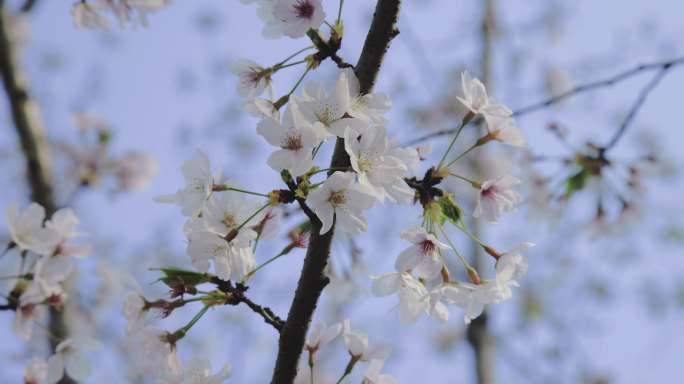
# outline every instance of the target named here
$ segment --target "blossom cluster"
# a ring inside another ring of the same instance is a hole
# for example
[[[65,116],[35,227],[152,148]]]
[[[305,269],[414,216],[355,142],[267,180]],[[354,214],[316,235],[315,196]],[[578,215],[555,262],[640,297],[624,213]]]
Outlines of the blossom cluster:
[[[172,0],[80,0],[73,5],[72,14],[75,24],[81,28],[94,28],[109,29],[109,22],[105,14],[110,13],[114,15],[120,26],[124,26],[138,23],[144,26],[148,25],[147,18],[147,14],[158,10],[170,4]]]
[[[73,242],[74,238],[83,235],[77,231],[79,220],[71,208],[62,208],[53,213],[50,218],[46,218],[45,208],[37,203],[32,203],[22,209],[18,203],[12,203],[7,210],[7,220],[11,241],[4,253],[18,250],[20,259],[19,270],[15,276],[5,276],[12,280],[14,286],[8,297],[8,307],[15,311],[14,330],[22,339],[29,340],[34,336],[35,325],[45,320],[49,308],[62,309],[68,296],[65,288],[65,284],[74,271],[73,259],[83,257],[91,251],[89,246]],[[90,373],[90,365],[82,350],[97,347],[97,342],[84,339],[75,339],[70,338],[60,341],[54,354],[47,361],[35,358],[26,366],[25,377],[26,383],[57,383],[66,372],[74,380],[84,380]]]

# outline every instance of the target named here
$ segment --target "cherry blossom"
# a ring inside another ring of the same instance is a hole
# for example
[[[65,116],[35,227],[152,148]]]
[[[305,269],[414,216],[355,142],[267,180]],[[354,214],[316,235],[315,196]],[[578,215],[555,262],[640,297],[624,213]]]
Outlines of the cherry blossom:
[[[327,95],[325,91],[317,82],[311,81],[306,83],[302,97],[295,100],[308,121],[321,123],[326,128],[324,139],[332,135],[343,138],[347,129],[350,128],[357,132],[364,132],[368,127],[368,123],[360,119],[349,117],[347,114],[350,109],[351,103],[348,87],[348,79],[343,71],[338,77],[334,89]]]
[[[401,238],[410,241],[413,245],[401,252],[395,263],[396,270],[400,272],[405,272],[413,270],[419,277],[429,281],[438,276],[443,265],[443,261],[439,251],[449,249],[449,246],[441,242],[432,234],[428,233],[422,228],[413,229],[402,231]]]
[[[526,143],[523,134],[517,126],[514,119],[510,117],[491,116],[488,122],[487,129],[491,138],[502,143],[517,147],[524,147]]]
[[[186,216],[191,216],[197,213],[202,208],[212,192],[212,188],[214,183],[214,179],[211,173],[210,164],[209,160],[206,154],[200,150],[197,150],[196,156],[192,159],[186,161],[182,167],[182,171],[185,181],[185,186],[172,195],[165,195],[157,197],[156,202],[176,204],[182,207],[182,213]]]
[[[177,355],[175,346],[168,341],[169,333],[151,326],[147,326],[139,330],[129,336],[131,343],[133,353],[138,357],[134,359],[139,369],[153,372],[159,377],[169,377],[181,375],[182,370],[180,362]]]
[[[375,202],[374,196],[360,185],[354,183],[354,173],[334,172],[320,188],[309,193],[306,201],[322,223],[320,234],[328,233],[335,221],[339,230],[352,234],[366,231],[367,223],[362,216],[363,211],[370,208]]]
[[[354,70],[350,68],[345,68],[341,76],[345,76],[349,97],[349,106],[346,112],[353,117],[358,118],[373,124],[385,124],[387,119],[382,115],[391,108],[392,103],[389,97],[383,93],[373,93],[361,94],[359,82]]]
[[[535,244],[530,242],[524,242],[515,247],[511,250],[500,255],[497,260],[495,268],[496,272],[497,280],[501,280],[506,281],[510,280],[517,281],[527,273],[528,267],[528,262],[526,257],[521,253],[535,246]]]
[[[29,302],[25,300],[19,304],[17,308],[13,323],[13,329],[23,340],[29,340],[33,334],[33,329],[37,320],[41,320],[45,318],[47,314],[47,307],[36,302]]]
[[[75,3],[72,9],[72,15],[75,25],[80,28],[95,28],[108,29],[108,24],[107,20],[100,12],[105,9],[98,4],[91,4],[87,2],[78,1],[80,2]]]
[[[476,207],[474,211],[473,216],[477,218],[481,216],[486,220],[493,223],[497,223],[499,218],[504,211],[509,211],[513,210],[515,205],[521,202],[522,198],[520,194],[511,188],[521,183],[519,179],[508,175],[504,175],[497,178],[483,182],[480,186],[478,194]]]
[[[382,368],[384,364],[384,360],[372,360],[364,374],[362,384],[396,384],[397,382],[391,375],[385,374],[380,373]]]
[[[273,18],[271,22],[277,30],[284,35],[294,38],[298,38],[304,36],[309,29],[318,29],[323,22],[326,15],[324,11],[320,0],[275,0],[272,6]]]
[[[295,104],[288,107],[283,117],[283,121],[279,122],[271,118],[265,118],[257,125],[257,132],[270,144],[281,148],[271,154],[267,161],[268,165],[276,171],[280,171],[286,169],[290,171],[292,175],[296,177],[301,175],[308,171],[313,165],[312,156],[312,151],[317,144],[319,135],[317,129],[306,121],[299,111]]]
[[[158,382],[161,384],[221,384],[231,376],[231,367],[229,364],[225,364],[220,371],[214,374],[209,360],[205,358],[193,358],[181,368],[181,372],[167,374],[160,377]]]
[[[492,98],[488,96],[485,86],[480,80],[471,77],[467,71],[463,71],[461,75],[463,97],[456,97],[460,102],[474,114],[479,114],[483,116],[487,122],[489,131],[494,132],[499,129],[496,124],[503,122],[502,118],[506,118],[512,116],[512,111],[508,108],[495,102]]]
[[[429,303],[427,299],[428,292],[424,285],[410,274],[405,272],[398,273],[390,273],[373,278],[372,292],[375,296],[382,297],[397,293],[399,300],[399,307],[400,319],[402,323],[407,324],[415,323],[423,314],[427,312]]]
[[[13,242],[23,251],[31,251],[39,254],[48,255],[53,249],[59,240],[57,235],[53,230],[44,227],[45,210],[40,204],[32,203],[21,212],[18,203],[13,203],[8,207],[7,214],[7,220],[10,233]]]
[[[362,361],[382,360],[384,361],[390,354],[391,350],[388,346],[380,345],[370,345],[368,339],[368,335],[360,331],[351,329],[350,321],[347,319],[343,321],[343,336],[348,352],[354,359]]]
[[[59,343],[55,350],[55,354],[50,357],[47,362],[47,383],[56,383],[60,381],[65,373],[74,380],[79,381],[85,380],[91,374],[91,366],[87,356],[86,351],[96,349],[100,347],[99,342],[91,339],[75,339],[69,338]]]
[[[317,322],[310,331],[305,341],[305,348],[312,354],[319,350],[321,346],[325,345],[335,339],[340,333],[342,329],[342,323],[336,323],[328,326],[323,322]]]
[[[47,363],[45,360],[38,358],[32,358],[26,366],[24,370],[24,384],[40,384],[44,383],[47,377]]]
[[[380,201],[387,199],[393,202],[410,202],[414,196],[414,192],[403,179],[407,176],[408,167],[400,158],[393,156],[389,151],[388,141],[386,135],[386,129],[379,125],[376,129],[370,130],[359,136],[358,132],[348,128],[345,134],[345,149],[350,158],[351,165],[358,175],[359,182],[373,192]]]
[[[235,238],[229,241],[212,232],[197,232],[190,235],[188,244],[187,251],[191,258],[194,267],[203,272],[207,272],[209,268],[209,261],[213,260],[215,272],[221,279],[240,279],[257,266],[254,255],[249,244],[250,241],[256,239],[255,231],[242,229]]]
[[[248,99],[253,99],[262,94],[267,87],[271,85],[270,71],[267,71],[264,67],[253,61],[248,59],[239,59],[230,63],[229,68],[232,73],[238,77],[238,82],[236,86],[236,89],[239,95]]]
[[[146,154],[131,152],[123,155],[112,162],[113,171],[117,181],[119,190],[134,190],[144,188],[157,173],[158,165],[154,158]]]
[[[145,307],[145,299],[137,292],[129,292],[124,300],[122,311],[127,321],[126,332],[133,332],[144,327],[146,320],[146,315],[148,312]]]

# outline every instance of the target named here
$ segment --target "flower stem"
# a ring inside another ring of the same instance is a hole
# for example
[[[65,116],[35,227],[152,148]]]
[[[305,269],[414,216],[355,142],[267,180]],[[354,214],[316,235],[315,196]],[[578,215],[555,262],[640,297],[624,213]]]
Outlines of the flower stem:
[[[266,208],[270,206],[270,202],[261,207],[257,210],[239,225],[235,230],[235,231],[239,231],[241,229],[250,221]]]
[[[472,269],[472,268],[468,262],[460,253],[454,245],[446,233],[446,232],[443,227],[444,226],[439,226],[440,231],[446,240],[447,242],[454,252],[459,258],[463,265],[466,270]]]
[[[286,68],[304,63],[305,63],[308,61],[304,59],[302,60],[301,60],[287,64],[280,65],[273,70],[276,71]]]
[[[465,156],[473,150],[481,145],[482,144],[478,141],[458,156],[453,160],[446,165],[447,169],[449,167],[459,160]]]
[[[473,180],[457,174],[453,173],[450,172],[449,174],[459,179],[469,183],[473,186],[473,188],[479,189],[481,185],[481,183],[477,181]]]
[[[187,333],[202,317],[206,313],[210,306],[209,305],[205,305],[190,321],[190,322],[180,329],[185,333]]]
[[[288,97],[292,95],[311,69],[311,67],[309,66],[307,66],[306,70],[305,70],[291,90],[287,95]]]
[[[290,60],[300,54],[310,49],[312,49],[315,47],[312,45],[307,47],[306,47],[297,51],[280,62],[279,62],[273,66],[274,70],[277,70],[285,67],[283,66]]]
[[[341,19],[342,9],[343,11],[344,0],[340,0],[339,5],[337,19],[336,24],[339,24]]]
[[[467,124],[474,116],[473,112],[468,112],[464,117],[456,133],[450,143],[447,149],[440,160],[438,164],[437,169],[441,168],[442,165],[448,155],[453,147],[462,130]]]
[[[283,256],[287,254],[287,246],[286,248],[276,255],[272,257],[252,270],[247,273],[239,283],[243,284],[247,281],[258,271],[272,262]]]

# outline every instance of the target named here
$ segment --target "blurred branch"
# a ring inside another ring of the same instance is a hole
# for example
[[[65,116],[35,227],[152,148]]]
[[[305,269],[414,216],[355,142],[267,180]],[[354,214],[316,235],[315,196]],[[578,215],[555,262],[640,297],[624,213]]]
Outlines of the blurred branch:
[[[20,9],[23,12],[27,13],[31,11],[35,6],[38,2],[38,0],[26,0]]]
[[[485,310],[467,326],[467,339],[474,353],[474,367],[478,384],[493,384],[495,380],[495,350],[494,340],[490,329],[488,312]],[[485,0],[483,8],[481,23],[481,50],[480,73],[483,81],[489,89],[493,89],[492,78],[492,69],[495,33],[497,28],[496,9],[495,0]],[[483,271],[486,267],[485,255],[477,244],[473,243],[472,250],[472,257],[476,270]],[[482,230],[481,221],[473,220],[472,229],[476,237],[480,237]],[[480,177],[483,173],[479,160],[473,166],[475,173]]]
[[[679,58],[639,65],[631,69],[619,73],[611,77],[597,81],[578,86],[567,91],[539,102],[534,103],[516,110],[513,112],[513,116],[517,117],[544,109],[560,102],[568,98],[573,97],[586,92],[608,87],[612,86],[618,83],[647,71],[658,70],[658,72],[654,78],[642,91],[626,120],[619,129],[619,139],[623,132],[630,123],[636,113],[643,103],[650,92],[669,71],[673,68],[684,63],[684,57],[677,57]],[[452,128],[433,132],[417,138],[404,144],[408,146],[417,144],[433,138],[452,134],[456,132],[457,128]],[[611,147],[615,144],[610,144]]]
[[[13,35],[11,16],[5,7],[4,2],[0,2],[0,72],[10,108],[13,124],[19,137],[22,149],[27,165],[27,176],[31,190],[31,199],[45,207],[48,218],[57,210],[50,171],[49,152],[38,108],[32,100],[25,81],[18,66],[14,43],[12,39]],[[53,337],[49,338],[51,347],[54,352],[58,343],[67,338],[68,334],[63,312],[50,307],[49,332]],[[66,375],[59,383],[74,383]]]
[[[323,274],[329,257],[332,237],[335,229],[334,225],[326,234],[320,235],[321,222],[317,219],[312,221],[311,237],[294,297],[285,323],[280,334],[278,354],[272,378],[272,384],[291,384],[297,373],[298,362],[303,349],[307,331],[321,293],[330,280]],[[372,22],[359,59],[355,69],[356,74],[359,80],[361,93],[368,93],[373,87],[385,53],[391,41],[398,33],[395,26],[398,17],[401,0],[378,0]],[[344,140],[338,138],[331,162],[331,168],[345,167],[349,165],[349,159],[344,148]]]

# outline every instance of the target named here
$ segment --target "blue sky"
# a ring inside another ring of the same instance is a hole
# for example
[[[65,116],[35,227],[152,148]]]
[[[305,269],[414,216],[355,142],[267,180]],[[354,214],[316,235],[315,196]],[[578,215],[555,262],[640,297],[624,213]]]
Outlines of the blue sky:
[[[151,202],[154,196],[175,191],[182,181],[179,165],[201,147],[228,178],[253,190],[266,190],[278,184],[278,176],[264,164],[269,149],[255,134],[256,120],[241,112],[227,62],[245,56],[264,64],[277,62],[307,44],[303,41],[262,39],[253,7],[213,0],[176,1],[174,5],[150,17],[150,27],[100,32],[77,30],[70,19],[70,1],[43,1],[29,18],[30,40],[21,57],[51,138],[74,138],[69,116],[77,110],[93,111],[107,119],[115,131],[114,151],[136,150],[149,152],[159,162],[159,173],[145,191],[116,196],[101,192],[84,193],[74,205],[97,241],[115,246],[86,260],[84,271],[94,270],[98,257],[133,270],[144,283],[155,277],[144,269],[160,263],[158,254],[167,250],[177,255],[174,259],[188,266],[181,227],[184,219],[172,208]],[[660,230],[671,222],[680,225],[682,177],[650,181],[643,224],[627,235],[596,240],[576,231],[582,222],[571,213],[558,225],[528,226],[524,210],[506,220],[490,237],[507,245],[528,239],[540,244],[530,256],[530,278],[542,279],[554,273],[548,258],[570,253],[575,266],[551,301],[551,310],[577,327],[573,359],[585,362],[593,371],[606,372],[619,383],[668,382],[680,371],[677,358],[684,350],[681,308],[654,317],[643,303],[644,282],[671,287],[683,270],[681,245],[661,241]],[[553,1],[531,0],[527,1],[499,1],[501,36],[495,52],[495,98],[515,109],[546,97],[542,76],[549,67],[562,72],[572,86],[599,79],[640,63],[683,55],[682,1],[638,1]],[[447,87],[455,86],[447,72],[460,67],[477,73],[479,2],[443,0],[404,1],[402,32],[391,47],[376,87],[396,99],[388,130],[401,141],[421,135],[421,125],[407,117],[408,108],[433,104]],[[343,314],[376,339],[396,346],[385,368],[404,384],[429,377],[435,383],[466,382],[472,378],[470,352],[464,342],[445,355],[434,349],[435,332],[463,330],[458,310],[453,310],[451,323],[444,327],[427,318],[412,328],[398,326],[392,300],[378,300],[364,294],[342,309]],[[550,120],[564,122],[577,142],[607,139],[650,75],[645,74],[617,86],[581,96],[555,108],[524,117],[519,122],[533,149],[551,154],[562,149],[543,128]],[[250,321],[250,314],[234,314],[242,308],[227,308],[195,333],[185,354],[190,355],[193,348],[215,351],[214,366],[227,360],[234,365],[235,382],[261,382],[262,370],[270,370],[276,344],[274,335],[259,322],[231,327],[225,321]],[[684,84],[684,68],[672,70],[652,94],[615,154],[626,157],[642,149],[645,132],[658,138],[657,150],[672,164],[682,164],[684,153],[676,146],[682,138],[679,114]],[[398,232],[416,219],[417,208],[392,209],[384,205],[370,212],[371,231],[359,237],[370,275],[389,271],[400,246]],[[285,315],[300,263],[299,259],[278,264],[255,282],[254,295]],[[511,301],[494,310],[495,333],[517,347],[543,344],[559,335],[541,326],[532,332],[515,334],[516,305]],[[372,11],[371,1],[347,0],[345,8],[346,31],[341,55],[352,63],[358,56]],[[4,173],[0,207],[26,196],[21,179],[14,139],[6,134],[0,138]],[[0,347],[0,353],[15,362],[0,374],[1,382],[17,382],[25,355],[21,343],[11,332],[11,316],[0,313],[0,335],[11,342]],[[572,297],[588,275],[597,275],[619,295],[616,301],[600,302]],[[115,364],[98,355],[96,365],[102,367],[91,382],[118,382]],[[501,382],[525,382],[504,355],[496,362]],[[284,93],[300,73],[298,68],[287,71],[276,79],[277,93]],[[325,65],[311,77],[329,84],[336,72],[332,66]],[[541,9],[556,9],[559,17],[549,25],[539,24]],[[105,330],[111,336],[122,335],[122,321],[113,320]],[[345,243],[338,243],[332,256],[337,264],[345,259]],[[337,317],[326,303],[318,316],[331,321]],[[258,257],[265,259],[279,244],[266,245]],[[419,41],[428,55],[421,58],[410,38]],[[341,371],[339,359],[330,359],[333,376]],[[336,7],[336,1],[323,1],[330,15]],[[222,346],[209,340],[218,336],[228,339]],[[1,107],[3,120],[9,125],[7,107]],[[378,235],[394,240],[377,244]],[[112,315],[118,313],[118,303],[113,303]],[[620,259],[631,252],[637,259]],[[534,352],[524,360],[535,362]],[[342,345],[334,346],[341,357]],[[250,340],[247,351],[240,347]]]

